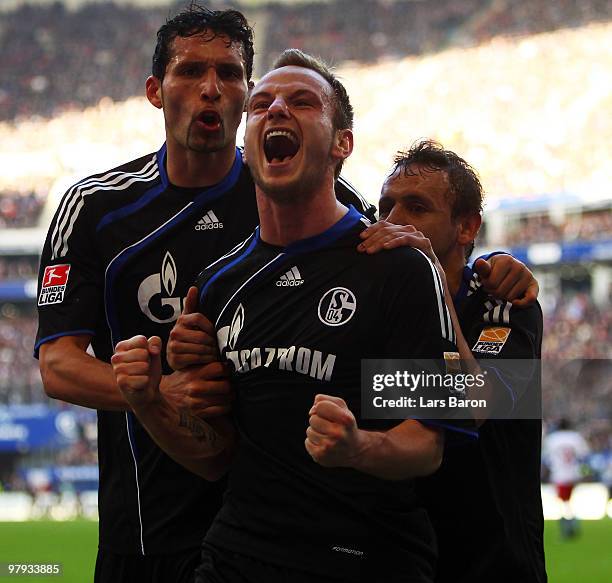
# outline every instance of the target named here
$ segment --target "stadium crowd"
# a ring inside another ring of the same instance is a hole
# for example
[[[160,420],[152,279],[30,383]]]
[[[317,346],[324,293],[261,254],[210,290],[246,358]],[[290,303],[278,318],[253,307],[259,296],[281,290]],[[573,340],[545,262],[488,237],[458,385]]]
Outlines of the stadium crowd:
[[[58,111],[94,105],[103,95],[119,101],[141,93],[142,84],[150,69],[151,41],[160,22],[184,2],[170,3],[165,7],[140,8],[107,2],[87,4],[71,12],[60,2],[45,6],[24,4],[20,8],[0,15],[0,27],[13,33],[0,35],[0,50],[3,56],[3,74],[0,86],[0,121],[32,116],[54,116]],[[499,34],[527,34],[609,20],[612,15],[612,6],[604,0],[586,0],[578,3],[567,0],[551,3],[544,0],[517,3],[507,1],[491,3],[487,0],[441,0],[435,3],[425,2],[374,0],[337,0],[323,3],[267,4],[259,7],[257,19],[268,23],[261,38],[257,39],[261,67],[267,68],[278,54],[288,46],[303,47],[335,63],[351,60],[372,62],[384,57],[398,57],[435,51],[452,46],[472,45],[486,41]],[[221,4],[217,0],[206,3],[212,8]],[[238,7],[240,2],[229,2]]]
[[[0,193],[0,228],[12,228],[31,227],[36,225],[45,202],[45,196],[41,196],[33,191],[23,193],[11,190],[2,190]]]
[[[574,241],[594,241],[612,238],[612,209],[604,209],[595,211],[569,215],[560,223],[553,222],[548,215],[527,216],[509,225],[506,229],[505,237],[509,246],[516,246],[539,242]]]

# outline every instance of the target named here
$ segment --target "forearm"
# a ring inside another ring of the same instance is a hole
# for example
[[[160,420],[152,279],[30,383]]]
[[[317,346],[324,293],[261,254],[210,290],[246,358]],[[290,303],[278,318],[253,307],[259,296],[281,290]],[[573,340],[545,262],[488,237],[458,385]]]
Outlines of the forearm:
[[[41,373],[45,392],[49,397],[89,408],[104,410],[130,410],[129,406],[118,387],[110,364],[101,361],[83,351],[71,350],[58,350],[42,345],[40,352],[40,361]]]
[[[404,480],[429,475],[437,470],[442,460],[444,440],[444,434],[442,430],[426,427],[413,420],[408,420],[385,432],[359,430],[361,445],[359,454],[355,459],[351,467],[357,470],[385,480]]]
[[[231,459],[235,442],[235,430],[229,417],[220,417],[204,421],[193,415],[185,409],[178,409],[162,397],[153,403],[142,407],[134,406],[134,413],[158,446],[177,462],[198,475],[210,481],[218,480],[228,469]]]

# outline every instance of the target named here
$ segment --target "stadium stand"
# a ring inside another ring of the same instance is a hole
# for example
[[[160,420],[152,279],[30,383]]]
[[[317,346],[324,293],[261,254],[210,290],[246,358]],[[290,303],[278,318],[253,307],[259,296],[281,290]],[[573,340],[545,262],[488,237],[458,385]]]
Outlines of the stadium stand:
[[[11,228],[32,227],[36,225],[40,217],[40,213],[45,203],[46,196],[38,196],[33,190],[24,194],[16,191],[0,191],[0,228]]]
[[[375,62],[382,58],[395,58],[432,52],[455,46],[470,46],[485,42],[498,35],[525,35],[609,20],[612,15],[612,5],[604,0],[585,0],[578,3],[567,0],[552,3],[545,0],[518,3],[505,0],[441,0],[434,3],[403,0],[338,0],[323,3],[269,4],[258,7],[255,20],[269,23],[258,39],[260,73],[287,47],[305,48],[336,64],[348,61]],[[103,95],[119,101],[141,93],[141,87],[150,69],[151,42],[160,22],[182,2],[147,9],[126,5],[119,6],[109,2],[88,4],[75,11],[70,11],[58,2],[43,6],[26,4],[0,16],[0,27],[12,33],[0,35],[0,50],[3,55],[3,78],[0,87],[0,119],[7,120],[29,116],[52,116],[61,111],[94,105]],[[220,5],[219,1],[206,3],[210,6]],[[229,2],[239,8],[240,2]]]
[[[612,431],[611,427],[612,373],[601,364],[612,358],[610,293],[604,276],[595,295],[595,270],[610,272],[612,257],[599,243],[612,240],[609,146],[612,137],[611,98],[608,78],[612,65],[610,53],[603,50],[612,34],[612,4],[604,0],[513,2],[509,0],[441,0],[435,3],[400,0],[336,0],[331,2],[259,5],[256,10],[259,73],[287,46],[302,47],[339,65],[356,108],[356,152],[347,166],[347,176],[374,200],[395,150],[422,136],[435,137],[478,167],[489,196],[490,228],[481,235],[479,245],[516,249],[529,261],[528,246],[550,242],[562,248],[581,242],[589,243],[570,261],[556,259],[541,266],[545,321],[543,357],[561,365],[548,369],[543,405],[549,428],[563,415],[570,417],[589,441],[593,451],[586,474],[609,485],[612,481]],[[27,5],[0,15],[0,49],[4,58],[0,91],[0,155],[4,163],[0,184],[0,257],[0,406],[42,406],[47,414],[59,406],[44,395],[36,361],[31,358],[36,321],[32,283],[38,269],[33,251],[59,196],[73,180],[159,147],[162,122],[158,113],[141,97],[149,70],[153,35],[172,7],[142,8],[93,3],[71,12],[59,3],[42,6]],[[44,476],[29,471],[27,459],[14,452],[0,464],[0,479],[7,490],[54,491],[57,497],[65,481],[95,487],[95,420],[76,416],[77,436],[56,454],[44,452],[35,459],[54,459],[59,466],[84,467],[77,476],[50,469]],[[1,245],[34,227],[21,253]],[[562,215],[551,210],[566,198],[570,199]],[[550,197],[534,211],[534,198]],[[43,495],[38,510],[48,513]]]

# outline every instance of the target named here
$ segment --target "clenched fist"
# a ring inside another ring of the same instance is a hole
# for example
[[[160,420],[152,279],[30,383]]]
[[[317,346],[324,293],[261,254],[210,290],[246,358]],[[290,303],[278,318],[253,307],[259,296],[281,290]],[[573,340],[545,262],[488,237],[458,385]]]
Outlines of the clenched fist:
[[[118,343],[111,361],[117,384],[129,404],[134,408],[138,408],[152,404],[159,399],[159,387],[162,375],[161,364],[161,356],[162,341],[157,335],[148,339],[144,336],[140,335]]]
[[[190,366],[207,364],[219,361],[219,354],[216,335],[213,325],[205,316],[198,311],[198,289],[193,286],[189,288],[182,313],[171,331],[167,347],[167,359],[169,364],[175,371],[182,370]]]
[[[314,461],[325,467],[354,467],[363,451],[366,441],[365,432],[359,429],[354,416],[343,399],[337,397],[319,394],[315,398],[314,404],[309,412],[310,417],[306,435],[305,446]]]

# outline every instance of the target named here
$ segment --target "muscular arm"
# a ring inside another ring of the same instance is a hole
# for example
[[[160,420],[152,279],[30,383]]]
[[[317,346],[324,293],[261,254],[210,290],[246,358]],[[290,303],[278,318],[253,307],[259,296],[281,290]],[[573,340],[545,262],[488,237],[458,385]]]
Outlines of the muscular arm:
[[[316,462],[326,467],[349,467],[385,480],[402,480],[429,475],[437,470],[441,463],[444,445],[444,434],[442,430],[432,427],[427,427],[414,420],[406,420],[388,431],[370,431],[359,429],[354,416],[341,398],[325,395],[317,395],[313,406],[310,411],[310,417],[305,444],[307,451]]]
[[[137,336],[119,343],[112,358],[112,365],[118,387],[143,425],[158,445],[179,463],[191,471],[209,480],[219,479],[228,469],[235,441],[235,431],[229,417],[220,416],[205,421],[194,415],[189,407],[181,405],[180,399],[170,399],[160,390],[161,372],[161,341],[158,336],[147,340],[144,336]],[[201,367],[192,367],[188,370],[172,373],[177,387],[182,387],[185,395],[210,390],[215,393],[230,391],[222,363],[212,363]]]
[[[130,407],[118,388],[112,369],[110,365],[91,356],[86,351],[92,336],[84,335],[82,336],[64,336],[43,344],[40,348],[40,368],[44,389],[47,395],[52,398],[87,407],[104,410],[128,410]]]

